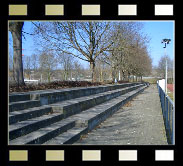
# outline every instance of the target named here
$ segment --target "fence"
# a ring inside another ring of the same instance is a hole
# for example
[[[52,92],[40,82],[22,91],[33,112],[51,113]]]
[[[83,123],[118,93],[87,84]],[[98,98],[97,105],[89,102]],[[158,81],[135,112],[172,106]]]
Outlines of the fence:
[[[173,102],[167,94],[165,94],[165,93],[158,83],[157,84],[157,85],[159,93],[160,99],[162,110],[164,121],[166,131],[167,139],[169,144],[175,144],[175,109],[174,104]]]

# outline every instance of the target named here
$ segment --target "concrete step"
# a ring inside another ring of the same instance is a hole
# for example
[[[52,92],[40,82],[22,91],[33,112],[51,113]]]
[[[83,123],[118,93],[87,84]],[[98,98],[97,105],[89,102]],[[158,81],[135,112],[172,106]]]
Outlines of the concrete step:
[[[97,94],[88,96],[86,97],[82,97],[71,100],[69,100],[53,104],[49,105],[52,107],[53,112],[63,113],[64,117],[65,118],[72,115],[76,114],[82,111],[90,108],[107,101],[124,94],[128,92],[138,88],[144,85],[142,84],[138,84],[140,85],[137,85],[120,89],[109,91],[102,93]]]
[[[48,115],[42,115],[44,116],[34,118],[24,121],[20,122],[10,125],[9,126],[9,140],[11,140],[16,139],[16,138],[27,134],[37,130],[46,126],[50,125],[63,119],[63,114],[57,113],[53,113]]]
[[[42,144],[47,141],[72,128],[75,126],[75,121],[71,119],[66,119],[52,124],[48,126],[42,128],[36,131],[30,133],[26,135],[13,140],[8,143],[11,145],[17,145],[34,144]]]
[[[93,129],[103,121],[106,119],[118,110],[122,106],[134,97],[144,90],[147,86],[144,86],[139,88],[127,93],[127,94],[120,96],[102,104],[96,106],[73,116],[69,117],[76,121],[76,125],[75,127],[60,135],[44,143],[46,145],[50,145],[69,144],[73,144],[73,143],[81,138],[81,136],[87,133]]]
[[[66,132],[65,132],[62,134],[44,143],[44,145],[55,145],[68,144],[72,144],[81,138],[81,136],[87,133],[88,131],[87,127],[75,127],[71,129]]]
[[[43,115],[51,113],[52,111],[51,107],[49,105],[45,105],[43,106],[31,108],[25,110],[15,111],[9,113],[9,123],[10,125],[21,121],[25,121],[25,120],[33,118],[42,116]]]
[[[31,107],[36,107],[40,106],[40,101],[38,100],[27,100],[29,101],[25,101],[11,102],[9,105],[9,112],[22,110],[24,109],[33,108]]]
[[[9,95],[9,103],[13,102],[24,101],[30,100],[30,94],[24,93],[13,93]]]

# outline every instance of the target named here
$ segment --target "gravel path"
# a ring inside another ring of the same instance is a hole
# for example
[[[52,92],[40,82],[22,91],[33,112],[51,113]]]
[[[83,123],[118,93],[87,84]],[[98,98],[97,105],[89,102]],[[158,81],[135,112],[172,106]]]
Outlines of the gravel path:
[[[158,92],[156,85],[151,85],[142,92],[142,93],[135,97],[132,101],[128,103],[124,106],[112,116],[102,123],[94,130],[86,135],[80,140],[73,144],[78,145],[134,145],[167,145],[165,130],[163,120],[160,103]]]

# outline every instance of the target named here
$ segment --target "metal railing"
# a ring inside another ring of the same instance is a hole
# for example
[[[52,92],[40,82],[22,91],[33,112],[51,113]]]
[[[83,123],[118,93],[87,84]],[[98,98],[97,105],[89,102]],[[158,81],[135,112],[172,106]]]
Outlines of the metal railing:
[[[158,83],[157,85],[158,90],[160,98],[160,99],[162,110],[163,117],[166,131],[167,139],[169,144],[175,144],[175,110],[174,103],[170,98],[163,90],[159,85]]]

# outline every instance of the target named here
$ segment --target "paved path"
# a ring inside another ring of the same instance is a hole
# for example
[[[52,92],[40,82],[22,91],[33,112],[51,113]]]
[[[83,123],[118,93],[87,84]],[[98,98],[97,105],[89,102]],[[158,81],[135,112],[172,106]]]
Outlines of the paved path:
[[[164,126],[160,103],[159,97],[156,85],[151,85],[131,101],[124,106],[117,112],[112,116],[105,121],[93,131],[86,135],[80,140],[75,143],[75,145],[86,145],[84,144],[91,145],[166,145],[167,143]]]

